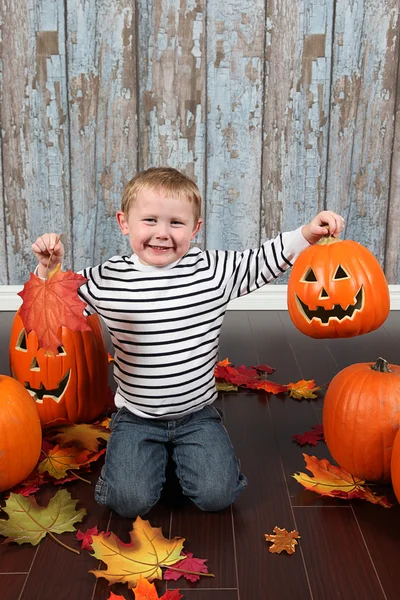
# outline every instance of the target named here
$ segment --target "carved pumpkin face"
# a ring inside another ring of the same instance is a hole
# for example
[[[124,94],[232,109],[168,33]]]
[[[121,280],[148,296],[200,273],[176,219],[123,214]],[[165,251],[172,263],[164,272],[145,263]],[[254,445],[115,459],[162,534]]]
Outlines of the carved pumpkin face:
[[[42,347],[38,351],[38,340],[34,330],[27,336],[21,319],[17,312],[12,327],[10,341],[10,366],[13,377],[22,383],[34,399],[43,426],[57,419],[66,419],[73,423],[91,422],[103,411],[106,402],[108,386],[108,354],[100,321],[98,315],[90,315],[87,320],[92,331],[73,332],[62,326],[61,335],[62,345],[55,356],[46,356]]]
[[[301,253],[295,262],[288,283],[288,308],[290,317],[297,328],[303,333],[311,337],[318,338],[351,337],[372,331],[381,326],[388,316],[390,306],[389,291],[385,276],[378,262],[370,251],[360,244],[349,240],[343,241],[336,238],[323,238],[318,244],[311,246]]]

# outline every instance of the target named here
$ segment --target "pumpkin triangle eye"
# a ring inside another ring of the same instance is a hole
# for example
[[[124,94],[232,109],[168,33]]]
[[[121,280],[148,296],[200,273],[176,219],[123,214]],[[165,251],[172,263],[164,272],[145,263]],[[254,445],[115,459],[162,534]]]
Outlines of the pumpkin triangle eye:
[[[27,341],[25,329],[22,329],[18,337],[16,344],[16,350],[23,351],[27,352]]]
[[[340,264],[337,269],[333,278],[333,280],[335,280],[349,278],[349,276],[345,270]]]
[[[59,346],[57,351],[57,355],[60,355],[65,356],[66,354],[65,350],[63,346]]]
[[[317,280],[317,279],[314,272],[312,268],[310,267],[307,271],[303,277],[302,281],[312,282],[316,282]]]

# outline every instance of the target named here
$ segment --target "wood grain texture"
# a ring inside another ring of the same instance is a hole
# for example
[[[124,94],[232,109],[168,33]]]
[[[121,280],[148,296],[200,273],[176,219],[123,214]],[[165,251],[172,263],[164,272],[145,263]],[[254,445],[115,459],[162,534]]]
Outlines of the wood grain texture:
[[[205,196],[205,166],[206,152],[205,129],[206,92],[205,29],[205,0],[183,0],[179,3],[168,0],[142,0],[140,4],[139,23],[139,111],[138,115],[141,144],[139,155],[139,168],[144,169],[153,166],[171,166],[180,170],[195,180],[203,197]],[[201,230],[196,239],[197,246],[202,244],[203,236]]]
[[[346,216],[346,236],[367,245],[384,267],[389,283],[400,283],[399,244],[400,161],[399,56],[400,25],[398,0],[343,1],[329,0],[262,0],[211,2],[204,0],[101,0],[4,0],[0,5],[0,285],[23,283],[36,264],[30,246],[39,234],[49,230],[61,232],[67,249],[65,264],[76,270],[130,250],[115,221],[123,187],[138,169],[167,164],[182,170],[197,181],[204,200],[204,225],[194,243],[206,248],[241,249],[258,246],[263,239],[300,226],[326,206]]]
[[[400,237],[400,60],[399,55],[400,49],[400,33],[396,37],[398,48],[397,50],[398,62],[396,88],[396,101],[394,131],[393,148],[391,163],[390,190],[388,218],[387,223],[386,251],[385,264],[385,273],[389,283],[396,283],[400,282],[400,263],[399,259]],[[400,31],[400,22],[398,28]]]
[[[327,190],[327,206],[343,214],[346,219],[345,237],[360,241],[372,251],[383,267],[388,207],[391,154],[393,144],[395,96],[398,55],[398,29],[399,5],[397,0],[372,0],[364,4],[351,0],[337,3],[333,52],[334,57],[331,99],[332,107],[329,137],[329,156]]]
[[[280,231],[291,230],[307,222],[325,206],[325,184],[328,136],[332,25],[333,21],[333,0],[304,1],[296,4],[288,0],[274,0],[267,4],[266,49],[267,70],[265,83],[263,165],[263,225],[268,238],[276,236]]]
[[[260,0],[251,0],[244,5],[240,0],[227,0],[222,3],[211,2],[207,6],[207,186],[206,231],[207,247],[241,250],[247,247],[256,247],[260,240],[260,216],[262,129],[263,79],[265,18],[265,3]]]
[[[2,152],[2,146],[1,139],[2,133],[0,127],[0,285],[6,285],[9,280],[7,261],[7,249],[6,226],[5,214],[6,214],[3,183]],[[1,38],[2,38],[1,25],[0,26],[0,64],[1,64],[3,52]],[[0,99],[2,94],[2,74],[0,68]]]
[[[125,183],[135,174],[137,166],[136,67],[135,53],[136,43],[134,3],[127,0],[106,0],[95,4],[96,8],[95,42],[98,83],[92,80],[91,85],[96,87],[96,135],[94,153],[95,189],[94,208],[92,198],[85,199],[87,204],[79,207],[74,201],[74,227],[80,221],[80,210],[84,214],[91,209],[95,211],[95,230],[92,229],[93,257],[92,263],[97,263],[116,254],[130,252],[127,242],[121,235],[115,220],[115,213],[120,208],[122,192]],[[80,251],[74,251],[74,264],[81,260]],[[86,238],[85,222],[81,223],[81,235]],[[78,158],[81,159],[78,146]],[[91,73],[85,73],[89,78]]]
[[[63,0],[4,0],[1,6],[3,26],[2,55],[2,101],[1,106],[3,171],[8,270],[13,281],[25,281],[30,269],[36,263],[30,246],[38,235],[49,229],[66,233],[66,239],[70,238],[69,155],[64,24],[65,17]]]

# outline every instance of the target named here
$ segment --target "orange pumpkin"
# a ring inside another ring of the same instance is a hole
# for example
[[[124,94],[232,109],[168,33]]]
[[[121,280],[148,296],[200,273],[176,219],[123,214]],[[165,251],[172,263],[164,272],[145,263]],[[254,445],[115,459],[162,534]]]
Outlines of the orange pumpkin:
[[[12,375],[23,384],[33,397],[43,426],[52,421],[59,419],[66,419],[73,423],[91,422],[98,417],[103,410],[106,402],[108,386],[108,355],[100,319],[97,315],[90,315],[87,320],[92,331],[73,332],[65,327],[60,328],[62,344],[57,355],[47,356],[42,348],[38,349],[38,340],[34,330],[27,336],[21,319],[17,312],[12,327],[10,341],[10,365]]]
[[[393,446],[392,450],[391,463],[391,478],[394,491],[397,499],[400,504],[400,435],[398,432],[395,437]]]
[[[390,305],[389,288],[384,274],[377,260],[369,250],[360,244],[350,240],[342,240],[330,237],[321,239],[319,243],[309,247],[301,253],[294,263],[288,283],[288,306],[289,314],[295,326],[303,333],[314,338],[352,337],[370,332],[381,326],[388,316]]]
[[[24,480],[32,471],[37,463],[40,455],[42,439],[41,425],[34,402],[30,395],[20,383],[12,378],[4,375],[0,375],[0,492],[7,490]]]
[[[380,357],[376,363],[360,363],[351,365],[342,370],[332,379],[325,396],[323,411],[323,421],[324,435],[329,451],[338,464],[353,475],[369,481],[390,481],[390,467],[393,442],[400,425],[400,366],[390,365]]]

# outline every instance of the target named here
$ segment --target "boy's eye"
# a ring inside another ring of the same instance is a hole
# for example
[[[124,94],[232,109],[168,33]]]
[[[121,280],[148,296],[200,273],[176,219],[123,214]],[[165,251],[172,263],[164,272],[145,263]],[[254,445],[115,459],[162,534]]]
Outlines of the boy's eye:
[[[145,218],[144,221],[147,222],[155,222],[155,219],[153,218]]]
[[[182,222],[178,221],[172,221],[171,223],[173,224],[182,225]]]

